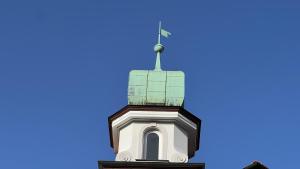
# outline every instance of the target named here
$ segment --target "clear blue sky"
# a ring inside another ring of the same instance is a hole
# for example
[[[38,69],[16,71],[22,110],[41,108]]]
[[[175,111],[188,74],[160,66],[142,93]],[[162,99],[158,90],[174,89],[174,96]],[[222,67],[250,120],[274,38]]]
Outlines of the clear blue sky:
[[[238,1],[146,1],[54,0],[50,1],[30,0],[0,1],[0,168],[7,169],[97,169],[97,160],[114,160],[114,155],[109,143],[107,117],[127,104],[127,88],[128,72],[132,69],[154,69],[155,56],[153,52],[153,46],[156,41],[158,20],[163,20],[163,26],[173,34],[169,39],[163,39],[166,49],[162,58],[162,68],[170,70],[183,70],[186,74],[186,95],[185,108],[202,119],[201,147],[191,162],[205,162],[207,169],[240,169],[254,160],[260,160],[272,169],[294,169],[298,167],[300,148],[300,24],[300,1],[264,1],[258,0]]]

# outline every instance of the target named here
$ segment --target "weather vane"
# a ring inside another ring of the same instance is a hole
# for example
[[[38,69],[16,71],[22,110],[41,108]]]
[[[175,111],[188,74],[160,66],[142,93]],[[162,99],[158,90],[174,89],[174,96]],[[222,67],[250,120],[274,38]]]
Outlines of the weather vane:
[[[164,50],[164,46],[160,43],[161,39],[161,35],[166,38],[168,38],[171,34],[170,32],[166,31],[167,30],[161,28],[161,20],[159,23],[158,41],[157,43],[154,47],[154,50],[156,53],[157,54],[156,59],[155,69],[153,70],[157,71],[161,71],[162,70],[161,68],[160,59],[160,55],[163,51]]]

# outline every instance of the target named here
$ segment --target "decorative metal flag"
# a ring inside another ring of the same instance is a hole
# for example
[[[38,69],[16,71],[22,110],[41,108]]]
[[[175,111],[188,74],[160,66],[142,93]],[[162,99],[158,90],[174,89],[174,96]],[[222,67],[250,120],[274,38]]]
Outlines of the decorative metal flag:
[[[171,33],[161,28],[160,32],[162,36],[166,37],[167,39],[171,34]]]

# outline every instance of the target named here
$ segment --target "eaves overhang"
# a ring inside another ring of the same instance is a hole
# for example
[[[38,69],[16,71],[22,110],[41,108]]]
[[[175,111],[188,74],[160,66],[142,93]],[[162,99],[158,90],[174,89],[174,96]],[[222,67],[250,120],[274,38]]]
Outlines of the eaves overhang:
[[[184,107],[176,106],[162,106],[144,105],[128,105],[124,107],[123,108],[112,115],[108,117],[108,121],[110,138],[110,144],[113,149],[114,147],[113,138],[113,134],[112,125],[113,121],[117,119],[125,114],[130,111],[154,111],[152,112],[159,111],[174,112],[178,112],[178,113],[186,118],[196,124],[196,130],[197,136],[195,137],[196,149],[197,150],[199,149],[200,145],[200,136],[201,124],[201,120],[197,117],[183,108]]]

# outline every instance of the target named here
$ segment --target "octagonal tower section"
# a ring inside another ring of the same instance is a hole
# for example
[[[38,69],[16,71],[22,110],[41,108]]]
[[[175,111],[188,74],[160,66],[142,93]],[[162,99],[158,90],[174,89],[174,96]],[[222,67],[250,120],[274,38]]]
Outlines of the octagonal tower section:
[[[189,158],[193,157],[195,153],[199,148],[201,120],[180,106],[159,106],[129,105],[109,117],[110,141],[116,155],[116,161],[149,161],[166,160],[170,162],[176,162],[187,163]]]

